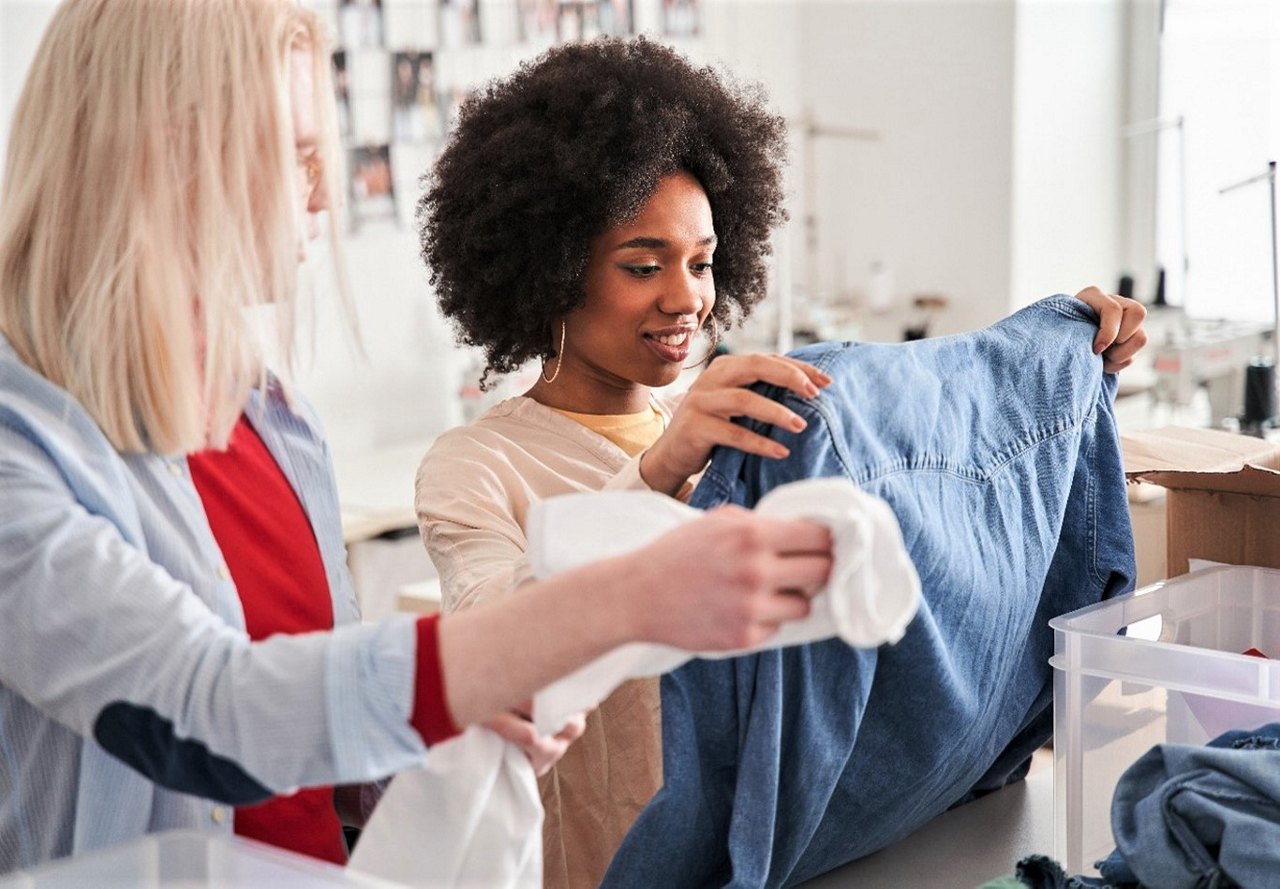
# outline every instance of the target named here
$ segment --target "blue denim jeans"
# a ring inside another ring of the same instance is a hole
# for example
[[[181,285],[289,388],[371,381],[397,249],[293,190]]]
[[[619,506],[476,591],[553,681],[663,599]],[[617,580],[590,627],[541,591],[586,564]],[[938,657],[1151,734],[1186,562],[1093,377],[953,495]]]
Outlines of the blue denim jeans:
[[[723,448],[715,454],[692,502],[703,509],[730,502],[750,506],[772,488],[800,478],[842,476],[886,500],[895,511],[923,586],[924,603],[901,643],[876,650],[855,650],[836,640],[722,661],[695,661],[662,679],[664,786],[641,814],[606,873],[606,886],[782,886],[802,881],[901,839],[951,806],[1023,776],[1031,754],[1051,733],[1051,638],[1047,619],[1132,588],[1134,567],[1123,472],[1111,404],[1115,384],[1090,349],[1097,325],[1091,310],[1068,296],[1041,301],[988,329],[967,335],[898,345],[820,344],[794,352],[835,378],[817,400],[803,400],[771,387],[761,389],[807,419],[805,432],[755,427],[792,449],[786,461],[766,460]]]
[[[1235,885],[1248,888],[1280,886],[1280,724],[1271,724],[1256,730],[1226,732],[1205,747],[1169,744],[1154,747],[1124,773],[1113,797],[1112,822],[1118,852],[1100,864],[1100,872],[1112,882],[1133,876],[1139,884],[1177,889],[1213,889]]]
[[[1203,747],[1175,744],[1157,745],[1137,760],[1122,776],[1113,795],[1111,817],[1118,848],[1098,865],[1102,878],[1067,876],[1056,863],[1038,856],[1020,863],[1018,877],[1025,885],[1040,889],[1076,889],[1086,887],[1157,887],[1161,889],[1268,889],[1280,885],[1280,722],[1254,729],[1227,732]]]

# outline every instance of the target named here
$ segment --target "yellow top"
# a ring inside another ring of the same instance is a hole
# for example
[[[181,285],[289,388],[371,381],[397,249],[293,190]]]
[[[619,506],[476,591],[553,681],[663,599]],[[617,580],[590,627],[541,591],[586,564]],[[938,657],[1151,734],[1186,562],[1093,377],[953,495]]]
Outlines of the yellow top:
[[[665,432],[666,420],[652,403],[643,411],[637,413],[616,415],[602,415],[578,413],[552,408],[557,412],[602,436],[620,448],[630,457],[635,457],[650,447]]]

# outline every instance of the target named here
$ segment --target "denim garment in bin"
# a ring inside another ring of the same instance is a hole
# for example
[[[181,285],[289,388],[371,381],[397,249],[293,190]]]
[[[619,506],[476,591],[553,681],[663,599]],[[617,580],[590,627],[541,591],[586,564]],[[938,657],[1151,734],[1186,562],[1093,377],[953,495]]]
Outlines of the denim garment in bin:
[[[1017,876],[1023,885],[1037,889],[1142,889],[1147,886],[1162,889],[1271,889],[1280,885],[1280,722],[1254,729],[1228,731],[1206,745],[1156,744],[1123,774],[1113,796],[1111,819],[1119,848],[1097,865],[1102,877],[1070,876],[1052,859],[1036,855],[1018,863]]]
[[[1051,734],[1050,618],[1131,589],[1135,572],[1121,455],[1111,403],[1116,385],[1092,351],[1096,315],[1074,298],[1055,295],[976,333],[897,345],[819,344],[792,353],[829,373],[835,381],[811,402],[770,387],[761,388],[809,421],[802,434],[765,426],[762,431],[792,449],[781,462],[718,449],[691,502],[704,509],[728,502],[751,506],[773,487],[801,478],[843,475],[892,506],[923,585],[924,602],[901,643],[860,651],[833,640],[722,661],[694,661],[662,679],[664,785],[633,826],[605,877],[606,887],[791,885],[887,846],[959,802],[1023,777],[1032,752]]]
[[[1118,849],[1098,866],[1103,876],[1113,883],[1127,882],[1166,889],[1216,889],[1233,886],[1255,889],[1280,886],[1280,722],[1254,729],[1228,731],[1206,745],[1158,744],[1136,761],[1120,778],[1113,797],[1111,816]]]

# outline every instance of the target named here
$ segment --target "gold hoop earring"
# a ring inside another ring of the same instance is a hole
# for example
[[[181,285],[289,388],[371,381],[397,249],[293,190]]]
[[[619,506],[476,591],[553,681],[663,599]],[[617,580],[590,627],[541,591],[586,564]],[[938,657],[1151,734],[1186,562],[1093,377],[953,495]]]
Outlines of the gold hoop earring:
[[[555,370],[549,379],[545,373],[545,360],[541,374],[543,381],[549,384],[554,382],[560,372],[563,360],[564,349],[566,338],[566,327],[565,322],[562,318],[562,327],[560,345],[557,354],[557,360]]]
[[[694,369],[707,363],[713,356],[719,344],[719,331],[718,324],[714,316],[710,316],[711,326],[711,330],[710,334],[711,344],[709,349],[702,359],[695,363],[690,365],[686,365],[683,369]]]

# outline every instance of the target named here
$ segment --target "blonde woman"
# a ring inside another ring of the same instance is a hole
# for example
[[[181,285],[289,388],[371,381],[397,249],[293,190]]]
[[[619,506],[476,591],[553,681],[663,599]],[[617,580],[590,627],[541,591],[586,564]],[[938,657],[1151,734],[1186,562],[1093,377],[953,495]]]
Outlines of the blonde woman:
[[[244,315],[249,306],[273,306],[289,327],[299,253],[337,191],[328,51],[317,19],[290,0],[68,0],[53,16],[17,106],[0,202],[0,826],[0,873],[176,827],[234,830],[332,861],[345,858],[333,787],[369,781],[424,762],[429,745],[516,705],[539,688],[625,640],[642,639],[695,648],[726,648],[757,641],[808,606],[785,590],[816,590],[830,565],[826,533],[807,523],[767,522],[738,511],[713,515],[639,553],[546,581],[505,606],[441,621],[405,617],[370,626],[356,622],[328,454],[311,410],[266,370]],[[553,760],[575,731],[559,739],[523,738],[532,757]],[[697,589],[672,588],[673,570]]]

